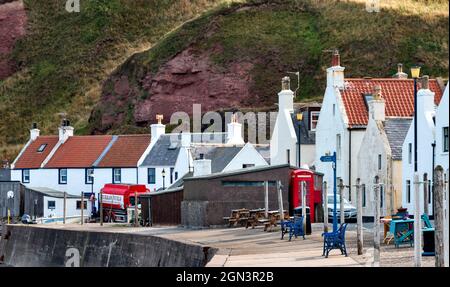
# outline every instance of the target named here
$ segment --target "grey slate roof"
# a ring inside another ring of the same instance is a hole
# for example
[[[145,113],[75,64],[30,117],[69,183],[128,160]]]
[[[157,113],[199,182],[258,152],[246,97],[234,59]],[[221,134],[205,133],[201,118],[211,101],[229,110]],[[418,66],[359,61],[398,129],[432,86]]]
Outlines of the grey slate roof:
[[[291,116],[291,117],[294,127],[297,139],[298,139],[299,128],[298,127],[300,124],[300,143],[303,144],[315,144],[315,131],[309,131],[308,128],[308,124],[306,119],[309,119],[309,111],[302,111],[304,120],[300,121],[301,122],[297,121],[295,111]]]
[[[244,146],[195,146],[192,150],[192,155],[194,159],[200,158],[200,154],[204,154],[204,159],[211,159],[211,169],[212,173],[221,172],[231,161]]]
[[[174,166],[178,157],[180,150],[181,145],[179,137],[175,135],[166,134],[168,135],[161,135],[158,140],[154,145],[150,152],[146,157],[143,162],[141,166]]]
[[[412,119],[408,118],[386,118],[384,129],[388,139],[390,147],[391,147],[392,155],[393,160],[402,160],[402,146],[412,121]]]
[[[266,161],[269,165],[270,163],[270,145],[265,145],[267,146],[256,146],[255,148],[261,155]]]

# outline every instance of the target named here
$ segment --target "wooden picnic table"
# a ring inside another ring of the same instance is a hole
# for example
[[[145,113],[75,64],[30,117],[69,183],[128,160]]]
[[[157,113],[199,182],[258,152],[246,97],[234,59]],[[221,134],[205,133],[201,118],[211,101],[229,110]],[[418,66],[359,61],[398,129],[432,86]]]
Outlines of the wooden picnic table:
[[[278,222],[281,221],[281,216],[279,212],[280,211],[269,211],[268,215],[269,218],[259,222],[264,223],[264,231],[272,231],[272,228],[277,226]],[[285,210],[284,213],[283,220],[289,220],[290,218],[287,210]]]
[[[230,228],[233,224],[233,226],[237,226],[238,223],[244,224],[245,222],[245,225],[250,215],[250,211],[247,209],[243,208],[241,209],[235,209],[231,211],[231,213],[230,217],[224,217],[223,219],[227,221]]]

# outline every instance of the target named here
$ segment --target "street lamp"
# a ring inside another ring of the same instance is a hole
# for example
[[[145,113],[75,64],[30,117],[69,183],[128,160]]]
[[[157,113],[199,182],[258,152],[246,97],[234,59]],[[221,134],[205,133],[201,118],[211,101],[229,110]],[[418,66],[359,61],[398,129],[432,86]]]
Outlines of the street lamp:
[[[163,169],[161,175],[162,173],[163,183],[163,189],[165,189],[165,176],[166,174],[165,169]]]
[[[417,125],[418,127],[417,118],[417,79],[419,78],[420,74],[420,66],[414,66],[412,67],[411,68],[411,75],[414,80],[414,172],[417,172]]]
[[[303,114],[301,112],[296,114],[297,123],[298,131],[298,166],[300,169],[301,165],[301,135],[300,137],[301,129],[301,122],[303,118]]]

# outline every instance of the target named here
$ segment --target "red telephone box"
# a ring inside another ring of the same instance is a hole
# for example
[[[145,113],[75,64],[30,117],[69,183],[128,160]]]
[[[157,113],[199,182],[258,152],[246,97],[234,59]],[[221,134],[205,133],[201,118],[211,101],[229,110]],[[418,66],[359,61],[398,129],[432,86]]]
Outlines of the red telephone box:
[[[297,206],[298,207],[302,205],[302,201],[301,186],[302,182],[306,182],[306,205],[310,210],[310,216],[311,222],[315,222],[319,219],[317,217],[319,208],[322,209],[322,190],[323,174],[307,169],[299,169],[292,171],[291,175],[290,194],[290,210],[294,210]]]

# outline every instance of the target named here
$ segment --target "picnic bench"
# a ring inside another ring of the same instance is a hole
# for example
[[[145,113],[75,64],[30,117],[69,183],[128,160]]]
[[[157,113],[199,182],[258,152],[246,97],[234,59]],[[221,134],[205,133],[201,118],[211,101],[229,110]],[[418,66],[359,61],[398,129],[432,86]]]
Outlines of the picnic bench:
[[[278,210],[274,210],[276,211],[269,211],[268,214],[268,218],[261,219],[257,220],[260,222],[258,223],[264,224],[264,231],[272,231],[272,228],[277,226],[278,223],[282,221],[281,219],[282,219],[280,214]],[[284,213],[283,220],[289,220],[290,219],[287,209]]]
[[[253,209],[249,211],[249,217],[246,224],[246,228],[249,228],[247,227],[251,226],[253,230],[257,224],[258,225],[260,221],[265,219],[265,210],[264,208],[261,208],[257,209]]]
[[[241,209],[236,209],[231,211],[231,215],[228,217],[223,217],[223,219],[227,222],[229,227],[234,226],[234,227],[240,224],[242,225],[247,224],[248,219],[250,215],[250,213],[248,209],[243,208]]]

